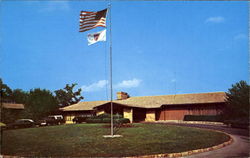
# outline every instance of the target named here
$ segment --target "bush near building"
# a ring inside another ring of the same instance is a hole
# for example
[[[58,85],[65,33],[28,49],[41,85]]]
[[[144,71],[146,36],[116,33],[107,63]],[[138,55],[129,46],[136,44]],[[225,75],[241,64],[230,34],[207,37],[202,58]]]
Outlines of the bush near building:
[[[103,114],[96,116],[91,117],[87,119],[86,120],[87,123],[110,123],[111,121],[111,115],[109,114],[103,113],[105,114]],[[120,115],[117,114],[113,115],[114,123],[130,123],[130,120],[126,118],[124,118]]]
[[[184,121],[201,121],[216,122],[222,122],[223,120],[223,119],[222,115],[185,115],[184,117]]]

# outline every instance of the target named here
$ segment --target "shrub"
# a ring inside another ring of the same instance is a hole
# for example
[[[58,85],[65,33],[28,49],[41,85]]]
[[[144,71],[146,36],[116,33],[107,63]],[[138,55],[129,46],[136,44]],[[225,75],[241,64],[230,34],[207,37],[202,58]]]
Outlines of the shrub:
[[[103,113],[105,114],[101,114],[97,116],[94,117],[96,118],[102,118],[100,119],[107,118],[111,118],[111,114]],[[113,117],[114,119],[119,118],[123,118],[123,116],[119,114],[113,114]]]
[[[94,116],[94,118],[99,118],[101,119],[106,118],[110,118],[111,117],[110,114],[104,113],[105,114],[101,114],[97,116]]]
[[[116,123],[130,123],[130,120],[127,118],[122,118],[118,119],[115,119]]]
[[[224,123],[231,126],[231,127],[236,128],[242,128],[246,129],[249,128],[250,122],[249,124],[249,119],[248,119],[244,117],[240,118],[232,120],[225,120]]]
[[[110,123],[111,122],[111,118],[103,118],[102,122],[99,123]]]
[[[86,118],[86,123],[110,123],[111,121],[111,115],[109,114],[103,113],[105,114],[103,114],[96,116],[91,117],[87,119]],[[113,115],[114,123],[117,124],[130,123],[130,120],[126,118],[123,118],[122,115],[116,114]]]
[[[102,122],[102,119],[94,118],[88,118],[87,120],[86,118],[86,123],[98,123]]]
[[[215,122],[219,122],[223,121],[222,116],[220,115],[185,115],[184,117],[184,121],[204,121]]]
[[[123,116],[119,114],[114,114],[113,117],[115,119],[119,119],[123,118]]]

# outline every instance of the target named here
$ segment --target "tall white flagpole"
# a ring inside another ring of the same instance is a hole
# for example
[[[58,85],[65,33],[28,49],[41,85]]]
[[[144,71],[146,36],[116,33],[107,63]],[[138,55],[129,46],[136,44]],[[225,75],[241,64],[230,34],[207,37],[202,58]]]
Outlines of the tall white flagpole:
[[[110,95],[111,111],[111,136],[115,135],[114,134],[114,130],[113,125],[114,127],[113,120],[113,94],[112,79],[112,34],[111,19],[111,3],[109,3],[109,16],[110,14],[109,18],[110,22],[109,20],[110,24]]]

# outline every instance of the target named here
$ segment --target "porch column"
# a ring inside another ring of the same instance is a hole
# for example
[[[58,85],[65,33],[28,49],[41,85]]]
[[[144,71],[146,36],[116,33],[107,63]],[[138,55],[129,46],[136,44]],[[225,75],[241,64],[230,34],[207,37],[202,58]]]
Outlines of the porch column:
[[[131,108],[124,107],[123,110],[123,114],[124,118],[128,118],[132,124],[133,120],[133,109]]]
[[[156,120],[155,111],[154,109],[147,109],[146,114],[146,116],[145,121],[148,122],[152,122]]]

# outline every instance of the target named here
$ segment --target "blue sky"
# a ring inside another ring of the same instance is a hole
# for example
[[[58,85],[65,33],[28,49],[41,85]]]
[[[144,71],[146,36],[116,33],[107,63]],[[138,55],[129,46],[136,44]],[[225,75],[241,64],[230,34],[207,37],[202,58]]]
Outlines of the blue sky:
[[[169,1],[144,1],[132,2],[112,1],[112,31],[113,53],[113,78],[114,94],[118,91],[126,91],[132,96],[143,96],[224,91],[226,91],[235,83],[241,80],[248,80],[248,2],[240,2],[221,1],[213,2]],[[13,89],[20,88],[24,90],[29,90],[35,88],[44,88],[52,91],[62,88],[68,83],[78,83],[77,88],[82,88],[85,101],[98,100],[107,100],[109,96],[109,34],[107,34],[107,42],[100,42],[88,47],[86,38],[87,34],[103,30],[103,28],[98,28],[79,34],[79,14],[81,10],[92,11],[102,10],[108,6],[108,2],[104,1],[93,2],[87,1],[1,1],[1,31],[0,76],[7,85]],[[109,31],[109,20],[107,30]]]

